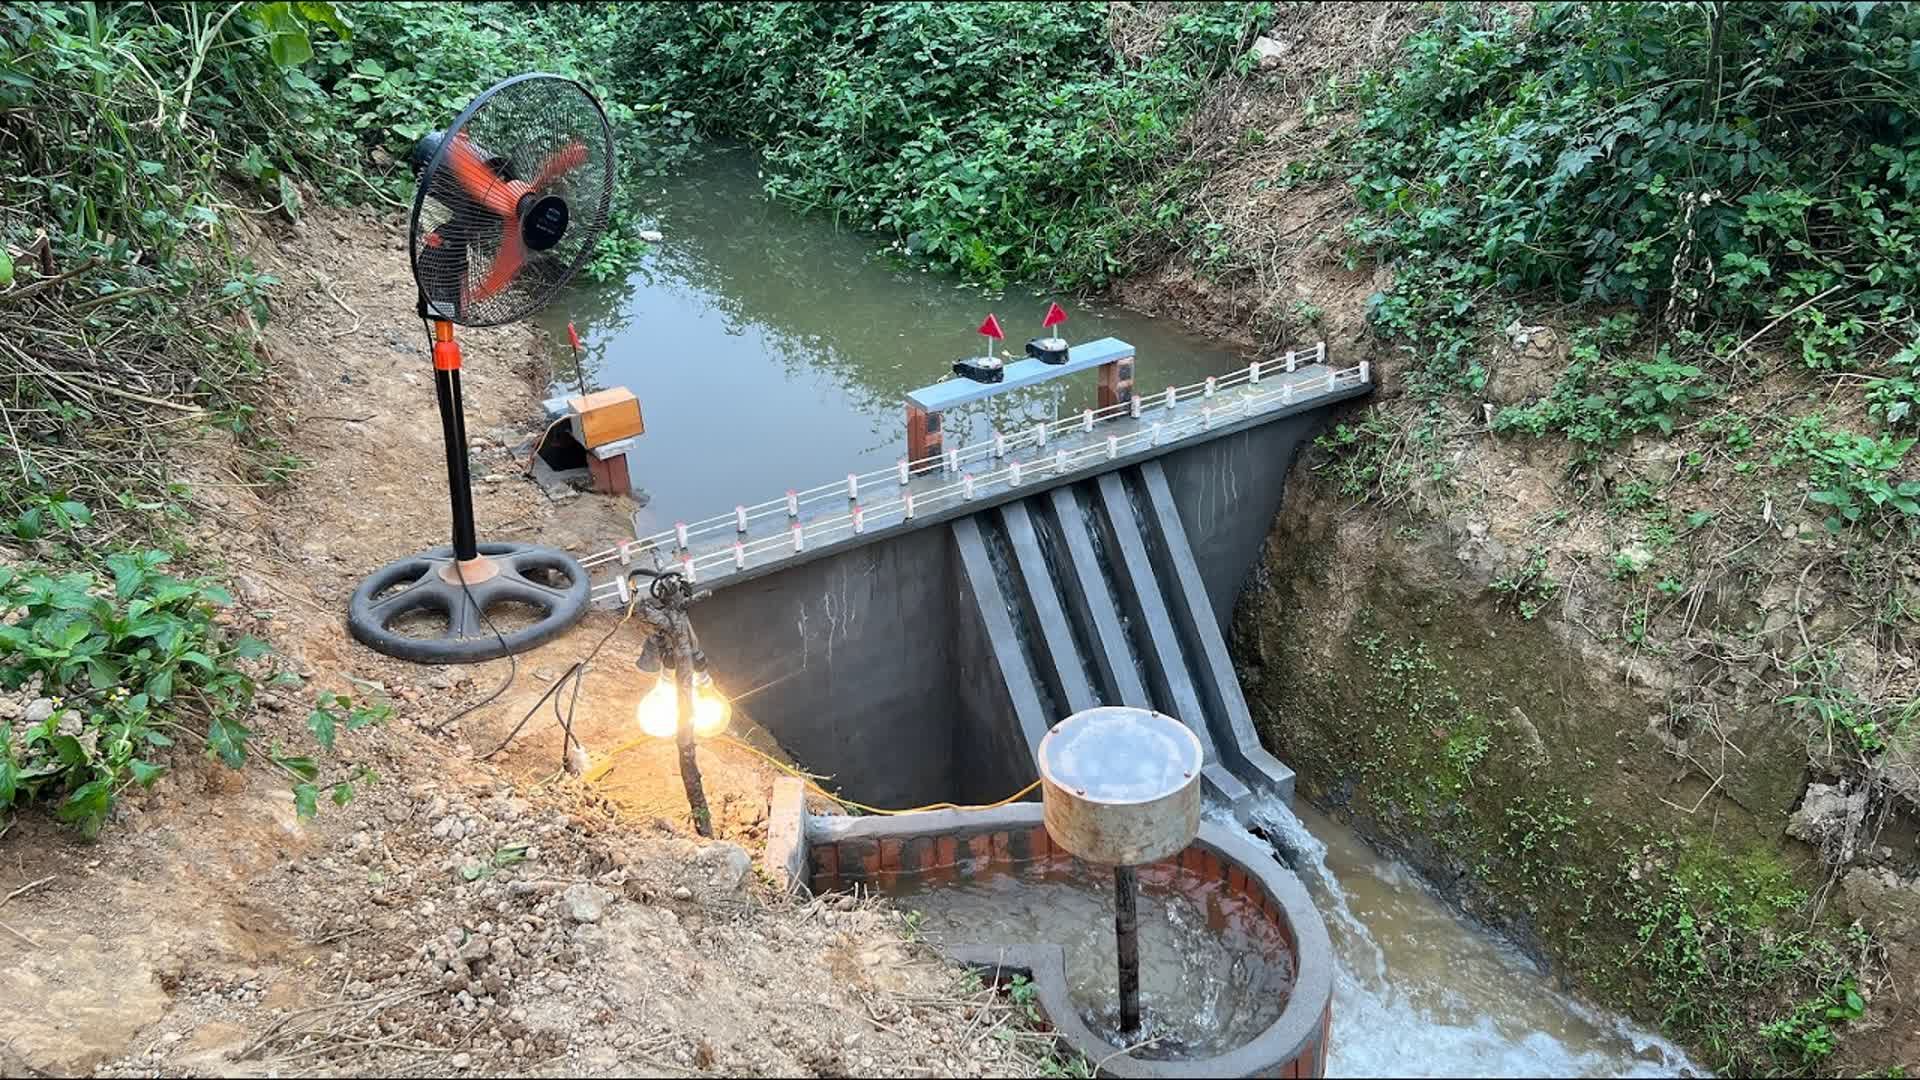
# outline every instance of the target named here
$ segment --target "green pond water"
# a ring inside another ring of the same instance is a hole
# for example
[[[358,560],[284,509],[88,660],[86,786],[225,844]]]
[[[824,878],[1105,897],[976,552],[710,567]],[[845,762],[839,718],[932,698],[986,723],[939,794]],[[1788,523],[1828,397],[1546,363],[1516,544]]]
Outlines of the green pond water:
[[[839,229],[829,220],[801,216],[762,197],[753,158],[729,153],[647,194],[662,240],[622,282],[576,284],[538,317],[563,355],[569,319],[580,329],[590,387],[624,385],[639,395],[647,428],[629,462],[635,486],[648,500],[639,522],[649,532],[836,479],[889,466],[905,454],[905,393],[949,376],[953,359],[982,352],[983,338],[974,332],[989,311],[997,315],[1007,336],[1001,347],[1020,355],[1055,295],[1016,290],[990,293],[923,270],[916,262],[878,249],[876,238]],[[1070,316],[1065,335],[1074,342],[1117,336],[1138,348],[1137,384],[1144,392],[1224,373],[1247,362],[1232,351],[1169,322],[1060,296]],[[949,447],[1093,406],[1096,373],[1087,372],[1002,395],[947,416]],[[555,373],[555,392],[574,389],[570,365]]]

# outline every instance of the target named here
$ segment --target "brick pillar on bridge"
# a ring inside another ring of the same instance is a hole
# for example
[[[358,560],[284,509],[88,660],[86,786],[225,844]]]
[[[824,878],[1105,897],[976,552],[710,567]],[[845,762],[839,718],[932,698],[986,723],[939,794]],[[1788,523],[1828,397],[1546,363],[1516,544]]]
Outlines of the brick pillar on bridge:
[[[1101,410],[1127,404],[1134,397],[1134,378],[1135,356],[1129,355],[1103,365],[1099,369],[1097,392],[1097,407]]]
[[[913,462],[941,455],[943,448],[941,413],[931,412],[909,401],[907,408],[908,459]]]

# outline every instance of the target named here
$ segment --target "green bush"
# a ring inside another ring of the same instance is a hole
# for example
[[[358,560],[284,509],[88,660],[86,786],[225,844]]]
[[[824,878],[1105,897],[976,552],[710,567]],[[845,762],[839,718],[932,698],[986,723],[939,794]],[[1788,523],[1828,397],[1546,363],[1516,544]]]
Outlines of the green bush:
[[[183,733],[204,741],[208,753],[234,769],[246,764],[251,733],[242,721],[254,698],[256,682],[243,665],[270,651],[259,638],[227,635],[216,623],[216,610],[231,602],[225,591],[205,578],[181,579],[164,573],[165,551],[113,553],[104,562],[112,580],[81,570],[55,576],[43,568],[0,569],[0,688],[16,691],[33,684],[52,701],[53,712],[18,730],[0,722],[0,810],[37,798],[53,802],[57,815],[91,838],[98,833],[126,784],[150,785],[165,770],[151,759]],[[340,695],[324,695],[309,723],[317,742],[330,750],[336,724],[361,728],[386,716],[386,706],[358,705]],[[269,759],[296,780],[295,797],[302,814],[313,813],[318,769],[310,759],[275,752]],[[370,774],[360,770],[329,782],[335,800],[344,803]]]
[[[628,100],[659,105],[656,121],[750,142],[762,151],[767,190],[777,197],[893,238],[899,247],[981,280],[1035,278],[1098,284],[1125,272],[1141,235],[1183,228],[1181,203],[1168,195],[1186,176],[1167,161],[1181,121],[1210,82],[1237,62],[1270,11],[1267,4],[1183,4],[1166,28],[1152,57],[1135,65],[1116,55],[1107,41],[1109,9],[1099,3],[819,4],[750,3],[646,6],[631,11],[613,80]]]
[[[1704,382],[1706,373],[1696,365],[1674,363],[1667,347],[1662,346],[1651,360],[1638,361],[1623,357],[1623,348],[1631,339],[1633,318],[1612,318],[1575,334],[1570,352],[1572,360],[1552,394],[1535,404],[1505,408],[1494,417],[1493,430],[1501,433],[1518,432],[1539,436],[1553,431],[1590,447],[1611,444],[1644,431],[1657,430],[1669,436],[1689,408],[1716,395]]]
[[[1867,368],[1911,322],[1920,284],[1920,226],[1914,204],[1920,185],[1920,91],[1915,82],[1920,7],[1902,4],[1693,5],[1620,3],[1540,5],[1527,23],[1501,11],[1485,26],[1460,6],[1408,42],[1403,60],[1366,87],[1353,187],[1363,210],[1351,226],[1361,247],[1401,263],[1394,286],[1373,299],[1377,322],[1386,332],[1427,344],[1427,359],[1450,381],[1468,374],[1464,329],[1488,294],[1543,291],[1557,299],[1622,303],[1703,328],[1778,321],[1804,362],[1817,368]]]

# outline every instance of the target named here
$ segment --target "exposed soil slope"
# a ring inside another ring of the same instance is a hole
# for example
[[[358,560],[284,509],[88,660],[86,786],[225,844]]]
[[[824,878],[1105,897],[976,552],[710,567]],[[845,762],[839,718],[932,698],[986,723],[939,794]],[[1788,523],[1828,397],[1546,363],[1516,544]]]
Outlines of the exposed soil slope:
[[[228,484],[201,492],[219,508],[199,537],[211,565],[234,581],[238,627],[276,643],[279,666],[306,676],[305,688],[267,690],[252,725],[257,744],[302,745],[310,693],[326,688],[387,698],[396,710],[385,726],[341,735],[343,763],[370,764],[383,779],[350,805],[299,821],[283,777],[257,764],[236,774],[182,746],[151,793],[130,792],[99,843],[87,846],[37,812],[21,814],[0,841],[0,1073],[132,1075],[535,1073],[545,1075],[1011,1074],[1031,1070],[1032,1035],[1001,1039],[1012,1011],[957,986],[954,972],[904,938],[897,914],[842,898],[800,904],[774,896],[741,846],[687,840],[674,776],[622,759],[615,799],[554,775],[559,739],[545,714],[495,763],[480,762],[551,680],[616,625],[603,614],[520,661],[517,682],[501,701],[456,724],[448,719],[506,677],[507,662],[443,670],[387,661],[349,640],[341,612],[362,574],[446,536],[442,450],[427,361],[396,221],[318,210],[261,254],[284,284],[264,340],[279,378],[267,406],[283,414],[292,448],[307,464],[282,494]],[[591,550],[624,535],[623,502],[586,495],[554,503],[521,477],[506,448],[537,428],[544,348],[523,327],[467,334],[467,402],[481,535]],[[639,645],[635,626],[622,626],[590,673],[581,725],[594,751],[611,750],[633,702],[620,676]],[[724,835],[755,839],[770,777],[719,746],[705,751]],[[181,463],[185,476],[221,475],[219,440],[206,439],[205,459]]]

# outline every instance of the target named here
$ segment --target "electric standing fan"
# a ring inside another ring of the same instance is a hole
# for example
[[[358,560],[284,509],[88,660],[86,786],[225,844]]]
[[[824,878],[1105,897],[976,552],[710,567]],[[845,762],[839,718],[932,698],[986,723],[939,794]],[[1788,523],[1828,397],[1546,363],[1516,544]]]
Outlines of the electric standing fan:
[[[436,663],[477,662],[541,644],[575,624],[587,611],[590,581],[580,563],[559,550],[538,545],[476,541],[460,383],[461,353],[453,335],[454,326],[497,326],[523,319],[545,305],[589,258],[608,221],[614,170],[611,130],[600,105],[578,82],[536,72],[507,79],[481,94],[446,129],[421,139],[413,158],[420,175],[410,218],[410,257],[422,321],[430,324],[436,393],[444,433],[453,543],[386,565],[362,581],[350,599],[348,622],[354,637],[377,651],[408,660]],[[497,630],[488,609],[509,604],[538,613],[531,623]],[[420,613],[427,613],[427,634],[412,633]]]

